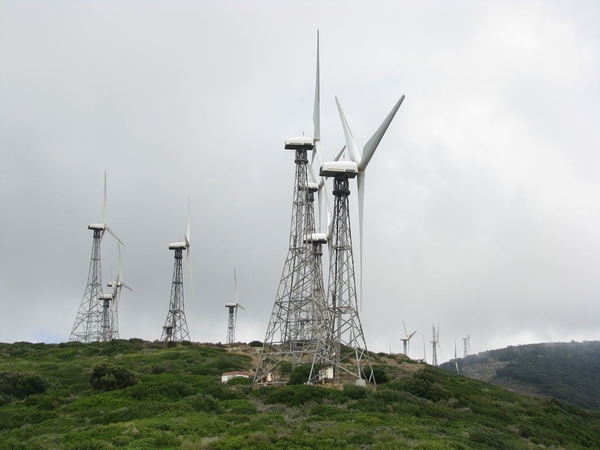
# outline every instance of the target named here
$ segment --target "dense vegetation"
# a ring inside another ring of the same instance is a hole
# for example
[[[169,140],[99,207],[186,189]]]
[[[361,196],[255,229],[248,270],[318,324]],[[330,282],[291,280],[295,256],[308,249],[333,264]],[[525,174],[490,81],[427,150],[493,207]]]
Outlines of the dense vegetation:
[[[490,380],[501,385],[510,385],[518,389],[517,383],[539,394],[556,398],[587,409],[600,410],[600,341],[590,341],[586,342],[549,343],[514,346],[503,349],[489,351],[468,357],[469,370],[463,372],[468,376],[476,376],[479,371],[474,368],[494,362],[502,363],[495,371],[495,380]],[[451,371],[455,371],[454,364],[444,364],[444,369]],[[466,367],[467,361],[461,359],[459,367]]]
[[[349,385],[341,389],[301,385],[277,387],[258,387],[236,378],[226,385],[220,382],[221,372],[252,369],[251,356],[228,352],[224,347],[190,344],[170,348],[134,340],[92,344],[69,343],[54,345],[21,343],[0,345],[0,381],[2,404],[0,408],[0,448],[15,449],[182,449],[425,449],[527,449],[536,447],[577,449],[600,448],[600,413],[582,410],[559,401],[527,398],[479,381],[455,375],[429,366],[403,362],[398,365],[386,365],[383,358],[372,354],[384,383],[373,389]]]

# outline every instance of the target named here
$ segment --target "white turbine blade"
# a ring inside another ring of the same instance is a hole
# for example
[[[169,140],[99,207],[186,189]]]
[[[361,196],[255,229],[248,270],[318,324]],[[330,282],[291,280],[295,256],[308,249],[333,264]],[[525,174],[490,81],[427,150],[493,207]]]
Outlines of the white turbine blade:
[[[244,310],[246,309],[240,304],[236,302],[236,307],[238,307]]]
[[[360,299],[361,311],[362,309],[362,303],[363,281],[363,230],[364,208],[364,194],[365,176],[367,175],[363,172],[359,172],[357,175],[358,205],[359,211],[359,248],[360,252],[359,261],[359,269],[360,291]]]
[[[195,297],[194,288],[193,277],[192,262],[190,248],[189,246],[186,251],[186,262],[188,269],[190,281],[191,291],[192,289],[192,297]]]
[[[408,337],[409,342],[410,340],[415,333],[418,331],[416,329],[415,331],[411,333]]]
[[[350,158],[353,162],[360,163],[361,157],[356,145],[355,141],[348,124],[340,103],[337,97],[335,97],[344,132],[347,147],[349,152]]]
[[[117,281],[113,281],[112,284],[111,289],[112,287],[112,295],[113,299],[114,299],[117,293],[117,291],[119,283],[119,275],[117,278]]]
[[[188,208],[187,227],[185,237],[185,241],[188,251],[187,255],[189,255],[190,239],[190,201],[188,196]]]
[[[372,157],[386,131],[403,101],[405,97],[403,94],[402,96],[394,106],[391,111],[376,131],[363,148],[363,154],[358,163],[359,171],[364,171]]]
[[[408,338],[408,335],[406,327],[404,321],[402,321],[403,326],[404,328],[406,338],[407,336]]]
[[[109,232],[121,245],[125,245],[123,243],[110,228],[106,224],[105,230]]]
[[[320,140],[320,77],[319,54],[319,30],[317,30],[317,51],[316,74],[315,96],[313,116],[314,131],[313,136],[314,140]]]
[[[120,243],[118,243],[118,249],[119,267],[119,276],[122,277],[122,263],[121,256]]]
[[[334,159],[334,161],[338,161],[340,159],[344,152],[346,148],[346,145],[344,145],[342,149],[340,151],[336,156]]]
[[[120,287],[126,287],[124,288],[131,290],[129,291],[133,291],[133,289],[121,281],[120,284],[119,288]]]
[[[237,317],[238,309],[236,306],[235,310],[234,323],[234,330],[235,330],[237,323]]]
[[[235,302],[237,306],[238,298],[237,281],[236,269],[234,266],[234,288]]]
[[[103,218],[103,223],[106,224],[107,222],[107,188],[106,175],[106,171],[104,171],[104,191],[103,210],[102,216]]]

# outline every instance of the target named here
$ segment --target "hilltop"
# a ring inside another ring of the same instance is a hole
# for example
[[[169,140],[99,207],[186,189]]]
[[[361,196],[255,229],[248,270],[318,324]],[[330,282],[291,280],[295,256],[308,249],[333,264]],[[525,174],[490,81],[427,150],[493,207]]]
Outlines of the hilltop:
[[[489,382],[521,394],[539,397],[553,397],[573,404],[583,408],[600,411],[600,341],[577,342],[573,341],[568,343],[545,343],[516,346],[484,352],[459,359],[459,370],[462,375]],[[454,363],[447,362],[441,365],[444,369],[452,372],[456,371]]]
[[[434,367],[412,361],[400,355],[371,354],[379,382],[377,388],[348,385],[337,388],[300,385],[276,387],[257,386],[239,378],[224,384],[219,380],[222,372],[237,370],[253,371],[257,348],[240,344],[233,346],[187,343],[171,346],[132,339],[92,344],[67,343],[61,344],[0,343],[0,448],[16,449],[216,449],[461,449],[600,448],[600,413],[583,410],[557,400],[525,397],[484,382],[456,375]]]

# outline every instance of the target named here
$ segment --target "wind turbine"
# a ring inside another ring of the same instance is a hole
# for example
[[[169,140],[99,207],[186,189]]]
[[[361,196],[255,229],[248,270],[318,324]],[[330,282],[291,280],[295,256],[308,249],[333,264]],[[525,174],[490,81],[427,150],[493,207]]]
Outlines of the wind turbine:
[[[122,245],[123,243],[116,235],[108,225],[107,220],[107,194],[106,171],[104,173],[104,197],[102,215],[103,220],[102,223],[91,223],[87,228],[93,231],[93,235],[92,248],[87,283],[69,339],[69,341],[74,341],[86,343],[98,341],[102,340],[105,335],[103,331],[105,326],[104,321],[104,315],[106,298],[100,298],[103,296],[101,276],[101,242],[105,232],[107,231]]]
[[[313,160],[320,147],[320,93],[319,70],[319,38],[317,33],[317,62],[315,96],[313,116],[314,130],[313,137],[296,137],[287,139],[283,148],[294,151],[295,174],[291,224],[288,251],[266,333],[254,380],[262,383],[281,382],[285,376],[281,369],[283,362],[289,362],[294,366],[313,361],[323,328],[323,319],[326,313],[325,292],[322,279],[321,246],[326,241],[323,235],[315,233],[314,193],[318,193],[321,200],[321,184],[315,180],[309,181],[310,165],[308,155],[308,151],[313,151]]]
[[[118,243],[119,271],[116,280],[108,282],[106,286],[111,287],[110,301],[112,302],[110,328],[110,333],[111,339],[119,339],[118,314],[118,310],[121,292],[123,287],[132,291],[134,290],[123,282],[123,276],[120,243]]]
[[[189,197],[188,200],[188,209],[187,228],[184,241],[169,244],[169,249],[174,251],[174,267],[169,309],[161,337],[161,341],[169,342],[171,341],[178,342],[190,339],[184,308],[184,296],[182,266],[183,251],[186,250],[186,262],[188,267],[190,278],[190,283],[193,291],[191,256],[190,250],[191,246],[190,239],[190,218]]]
[[[403,344],[403,352],[405,356],[408,356],[409,350],[409,342],[410,340],[417,331],[418,330],[416,330],[409,335],[406,327],[404,321],[402,321],[405,333],[405,338],[401,338],[401,340]]]
[[[457,354],[457,350],[456,339],[455,341],[454,358],[455,367],[456,369],[456,373],[459,374],[459,370]]]
[[[322,164],[320,171],[320,176],[334,179],[333,194],[335,198],[332,222],[330,226],[330,256],[328,302],[332,324],[327,340],[321,352],[329,358],[334,370],[334,379],[339,380],[342,374],[355,378],[357,385],[363,385],[367,382],[374,382],[372,369],[358,312],[353,250],[350,228],[349,203],[349,179],[357,177],[358,187],[360,248],[360,284],[362,290],[362,260],[364,192],[366,169],[382,138],[404,99],[403,95],[365,146],[361,155],[351,132],[340,103],[336,96],[337,104],[351,161],[342,161],[336,160]]]
[[[436,332],[436,328],[437,327],[433,326],[433,338],[431,342],[433,346],[432,349],[433,353],[432,354],[432,365],[437,367],[438,363],[437,354],[437,350],[438,348],[443,359],[443,355],[439,341],[439,324],[438,322],[437,334]]]
[[[227,335],[226,343],[231,344],[235,343],[235,330],[237,322],[237,318],[238,308],[246,309],[242,305],[238,303],[237,277],[235,266],[234,268],[235,302],[231,303],[226,303],[225,305],[229,310],[228,328]]]
[[[470,340],[471,334],[467,334],[467,336],[462,338],[464,346],[464,358],[467,358],[470,354]]]

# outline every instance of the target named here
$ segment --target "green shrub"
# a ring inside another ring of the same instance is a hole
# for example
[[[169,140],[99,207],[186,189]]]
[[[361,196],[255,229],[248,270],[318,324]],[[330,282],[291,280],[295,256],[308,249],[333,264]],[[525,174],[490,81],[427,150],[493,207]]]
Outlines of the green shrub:
[[[351,399],[360,399],[368,397],[369,392],[366,387],[358,386],[351,384],[345,384],[343,387],[343,391],[346,396]]]
[[[90,381],[92,388],[96,390],[107,391],[126,388],[126,387],[134,385],[139,381],[137,375],[133,372],[125,368],[113,365],[109,363],[100,363],[93,366]]]
[[[195,411],[212,412],[219,413],[223,412],[223,408],[220,403],[219,400],[209,395],[199,394],[185,398],[185,403],[189,404]]]
[[[260,341],[254,340],[249,343],[248,346],[253,347],[263,347],[263,343]]]
[[[15,371],[0,371],[0,395],[2,399],[6,400],[5,397],[12,397],[22,399],[31,395],[44,393],[48,389],[49,383],[44,377],[35,373]]]
[[[305,383],[309,380],[310,372],[311,372],[312,364],[303,364],[296,366],[292,371],[287,385],[301,385]],[[315,368],[318,374],[319,368]]]
[[[227,385],[232,386],[245,385],[249,385],[253,384],[253,380],[251,378],[239,377],[235,377],[233,378],[232,378],[227,381]]]

